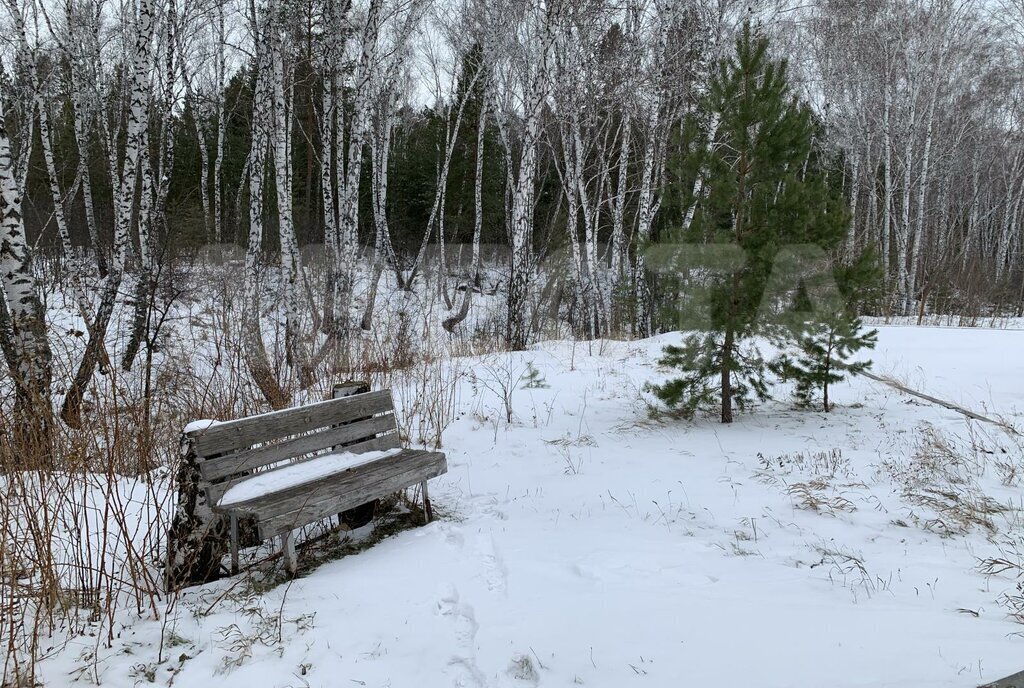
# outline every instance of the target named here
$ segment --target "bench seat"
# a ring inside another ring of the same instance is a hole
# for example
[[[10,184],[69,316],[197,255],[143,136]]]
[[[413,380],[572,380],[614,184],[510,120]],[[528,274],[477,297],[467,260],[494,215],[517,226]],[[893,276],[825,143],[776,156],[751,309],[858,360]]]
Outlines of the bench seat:
[[[252,518],[256,521],[261,539],[269,539],[314,521],[329,517],[373,500],[383,498],[404,488],[441,475],[446,472],[446,462],[444,453],[404,449],[378,458],[372,458],[310,481],[304,481],[282,487],[274,487],[266,492],[243,500],[215,506],[214,511],[228,516]],[[296,466],[292,465],[260,473],[234,484],[243,487],[246,482],[260,480]]]

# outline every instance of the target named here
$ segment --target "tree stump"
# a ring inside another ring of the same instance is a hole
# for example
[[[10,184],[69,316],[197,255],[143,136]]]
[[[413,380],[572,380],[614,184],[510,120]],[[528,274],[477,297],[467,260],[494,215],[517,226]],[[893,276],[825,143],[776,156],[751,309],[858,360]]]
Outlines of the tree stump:
[[[201,474],[189,440],[183,436],[181,443],[182,457],[176,476],[178,495],[177,505],[168,535],[167,564],[165,584],[167,590],[208,582],[220,578],[222,557],[229,551],[227,519],[212,513],[205,491],[201,489]]]
[[[207,501],[207,495],[202,486],[202,476],[189,438],[183,436],[181,442],[182,458],[176,476],[178,498],[175,512],[168,535],[165,587],[169,590],[206,583],[218,579],[225,571],[220,564],[230,548],[228,519],[213,512]],[[241,546],[252,546],[260,543],[254,525],[245,519],[239,522],[239,538]]]

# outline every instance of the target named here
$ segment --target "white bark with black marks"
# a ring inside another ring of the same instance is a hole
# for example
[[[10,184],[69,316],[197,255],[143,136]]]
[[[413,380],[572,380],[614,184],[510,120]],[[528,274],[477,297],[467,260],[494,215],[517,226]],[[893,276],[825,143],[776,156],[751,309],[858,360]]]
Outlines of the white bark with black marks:
[[[0,93],[0,208],[0,284],[3,290],[4,302],[0,336],[15,388],[19,427],[26,429],[28,441],[48,444],[50,408],[51,356],[43,307],[35,277],[32,270],[31,253],[27,240],[22,211],[22,191],[19,185],[18,172],[7,131],[5,113],[5,94]]]

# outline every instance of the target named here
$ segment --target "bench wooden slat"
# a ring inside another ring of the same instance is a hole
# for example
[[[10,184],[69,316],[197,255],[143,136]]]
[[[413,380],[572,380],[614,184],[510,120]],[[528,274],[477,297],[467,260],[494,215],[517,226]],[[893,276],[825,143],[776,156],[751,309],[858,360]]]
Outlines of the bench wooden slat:
[[[400,437],[397,431],[393,432],[346,446],[337,450],[356,454],[371,451],[377,451],[400,448],[401,444]],[[251,478],[253,474],[248,473],[244,475],[212,484],[208,483],[205,486],[208,503],[217,504],[225,493],[232,487]],[[289,466],[307,461],[315,461],[327,453],[334,452],[326,452],[285,464]]]
[[[256,469],[288,459],[341,445],[374,438],[378,434],[397,431],[396,419],[392,412],[352,423],[328,428],[273,444],[206,459],[199,463],[204,479],[211,481],[216,481],[228,476]]]
[[[286,504],[296,508],[271,516],[264,515],[263,507],[259,508],[258,524],[261,537],[268,538],[290,531],[297,527],[360,505],[377,498],[381,498],[405,488],[446,473],[447,468],[444,454],[429,452],[416,457],[405,457],[406,464],[397,472],[367,471],[349,481],[342,487],[334,486],[317,497],[300,495]],[[285,504],[277,504],[278,509]]]
[[[372,392],[345,397],[221,423],[189,434],[196,456],[206,457],[336,424],[393,410],[391,390],[380,390]]]
[[[349,445],[346,445],[342,450],[347,452],[358,453],[370,451],[377,451],[397,448],[401,448],[401,439],[398,431],[390,433]]]
[[[432,453],[421,450],[405,449],[392,455],[377,459],[369,463],[359,465],[298,485],[282,489],[277,489],[262,495],[228,505],[218,505],[217,509],[226,512],[244,513],[249,515],[270,516],[295,510],[308,500],[316,501],[328,492],[338,492],[356,487],[363,483],[372,483],[382,475],[418,469],[423,461],[430,461],[423,456]]]

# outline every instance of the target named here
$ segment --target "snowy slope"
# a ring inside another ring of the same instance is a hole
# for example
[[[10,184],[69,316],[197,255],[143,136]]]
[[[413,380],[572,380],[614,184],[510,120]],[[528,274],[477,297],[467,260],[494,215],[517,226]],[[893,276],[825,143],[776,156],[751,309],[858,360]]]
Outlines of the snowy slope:
[[[1019,356],[1024,350],[1024,329],[948,328],[928,329],[904,326],[882,326],[879,346],[873,357],[878,373],[893,376],[915,388],[967,406],[980,412],[989,411],[1007,416],[1024,417],[1024,374]]]
[[[996,600],[1012,581],[983,578],[976,566],[1022,523],[1016,510],[991,514],[992,531],[982,524],[952,535],[936,525],[936,512],[907,496],[907,486],[932,479],[911,456],[926,437],[944,436],[954,446],[972,437],[962,416],[917,403],[867,379],[838,386],[834,415],[797,411],[784,398],[740,416],[734,426],[649,418],[644,383],[664,377],[653,362],[670,336],[637,343],[547,344],[524,354],[496,354],[460,363],[459,418],[444,435],[450,472],[432,484],[432,498],[448,516],[425,527],[401,533],[360,554],[325,563],[308,576],[258,595],[233,579],[188,592],[163,621],[128,617],[110,649],[93,638],[77,639],[44,663],[44,678],[54,686],[91,676],[84,663],[96,653],[99,681],[108,686],[160,685],[413,687],[622,686],[911,687],[971,686],[1024,668],[1024,626],[1010,622]],[[990,400],[989,410],[1012,413],[1024,382],[1018,334],[885,327],[876,359],[882,372],[928,370],[933,392],[965,392],[956,401]],[[985,430],[979,441],[996,454],[973,453],[952,471],[963,489],[1021,507],[1022,488],[1002,485],[993,461],[1019,458],[998,431]],[[514,422],[507,424],[501,389],[528,370],[528,362],[540,373],[530,389],[520,383],[510,395]],[[967,364],[956,353],[983,350]]]

